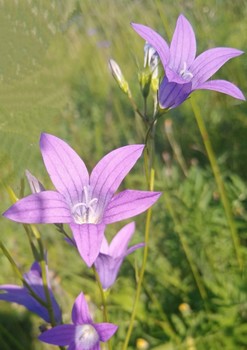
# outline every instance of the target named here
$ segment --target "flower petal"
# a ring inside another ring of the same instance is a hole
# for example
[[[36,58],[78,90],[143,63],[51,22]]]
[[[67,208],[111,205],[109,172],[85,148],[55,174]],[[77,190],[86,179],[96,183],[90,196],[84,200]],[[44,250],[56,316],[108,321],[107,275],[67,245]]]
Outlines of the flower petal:
[[[81,292],[76,299],[72,310],[72,319],[73,323],[77,325],[80,324],[85,324],[89,323],[90,324],[92,323],[92,319],[90,315],[88,305],[85,298],[83,293]]]
[[[137,244],[133,246],[128,249],[125,256],[129,255],[130,254],[136,250],[145,246],[145,243],[141,243]]]
[[[74,341],[71,343],[70,342],[69,348],[68,346],[67,350],[78,350],[78,347],[77,349],[76,345]]]
[[[214,80],[206,82],[198,85],[196,89],[204,89],[217,91],[231,96],[238,99],[242,100],[246,100],[245,97],[242,92],[237,86],[230,82],[223,80]]]
[[[40,147],[45,165],[52,181],[57,190],[65,196],[70,202],[72,204],[75,202],[81,202],[82,191],[84,186],[88,185],[89,177],[87,169],[83,161],[73,149],[66,143],[62,140],[52,135],[47,134],[43,133],[40,139]]]
[[[94,263],[97,272],[103,289],[106,290],[111,287],[114,283],[116,279],[118,271],[122,262],[123,258],[119,259],[115,259],[108,255],[100,253]]]
[[[123,227],[115,236],[111,242],[110,245],[109,249],[109,253],[113,258],[117,258],[121,256],[125,255],[129,242],[130,241],[135,230],[135,224],[136,223],[132,222]]]
[[[92,198],[98,198],[98,201],[97,205],[102,209],[99,211],[103,212],[105,207],[109,202],[115,192],[118,188],[124,178],[129,172],[135,164],[138,159],[141,155],[144,147],[144,145],[129,145],[117,149],[109,153],[100,160],[93,170],[90,179],[90,184],[92,191]],[[97,208],[95,210],[97,213]]]
[[[89,350],[100,350],[100,346],[99,342],[94,346]],[[68,350],[69,350],[69,349],[68,348]]]
[[[114,197],[108,206],[105,213],[103,220],[104,224],[109,224],[115,222],[135,216],[143,212],[153,205],[157,201],[161,194],[160,192],[142,191],[130,190],[126,190],[121,192]]]
[[[105,237],[104,235],[100,249],[100,252],[104,254],[108,254],[109,252],[109,245],[107,239]]]
[[[189,21],[181,14],[178,18],[176,26],[170,46],[170,53],[169,68],[178,73],[185,67],[189,69],[195,58],[196,52],[196,41],[194,32],[192,27]],[[170,72],[166,71],[167,77],[169,81],[174,81],[170,79],[169,73]]]
[[[91,267],[97,257],[99,253],[103,238],[104,234],[105,224],[74,224],[74,223],[70,225],[72,230],[74,239],[76,243],[77,248],[82,258],[89,267]]]
[[[36,314],[49,323],[50,322],[50,318],[47,310],[30,295],[25,288],[19,286],[11,285],[1,285],[0,288],[0,300],[16,303],[23,306],[30,311]]]
[[[3,215],[4,216],[11,220],[23,223],[28,223],[32,224],[39,223],[39,224],[46,223],[69,223],[72,221],[72,217],[69,208],[62,195],[57,192],[53,191],[45,191],[30,195],[18,201],[7,210]]]
[[[75,326],[73,325],[60,325],[46,331],[39,336],[39,340],[46,343],[56,345],[64,346],[69,345],[72,341],[73,343],[75,332]]]
[[[241,51],[233,48],[219,47],[217,48],[209,49],[198,56],[190,68],[190,70],[193,75],[192,84],[193,84],[192,88],[195,89],[202,83],[209,79],[214,73],[218,71],[220,67],[226,63],[230,59],[236,57],[244,53]]]
[[[97,323],[99,324],[94,324],[94,326],[98,333],[100,338],[100,341],[105,342],[109,340],[114,334],[117,330],[118,328],[119,327],[115,325],[110,323]]]
[[[140,24],[132,23],[131,24],[134,30],[156,50],[164,67],[164,69],[169,60],[170,53],[169,51],[169,47],[165,40],[156,32],[152,29],[146,26]]]
[[[158,94],[159,102],[160,106],[165,109],[169,109],[174,108],[178,106],[184,102],[187,99],[191,92],[191,88],[192,84],[190,82],[185,84],[178,84],[173,82],[169,82],[166,76],[165,76],[162,81],[161,85],[160,85]]]

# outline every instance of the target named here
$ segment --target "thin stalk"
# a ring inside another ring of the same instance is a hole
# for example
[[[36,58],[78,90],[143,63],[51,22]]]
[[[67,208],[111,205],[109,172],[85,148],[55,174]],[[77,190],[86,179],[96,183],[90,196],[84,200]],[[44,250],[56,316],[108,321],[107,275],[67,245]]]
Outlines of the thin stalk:
[[[46,306],[49,316],[52,327],[56,327],[56,324],[53,307],[52,308],[52,303],[48,284],[47,273],[46,262],[44,249],[43,244],[40,233],[34,225],[30,225],[32,231],[37,240],[40,252],[41,259],[40,264],[41,268],[42,282],[44,289],[45,296],[47,304]],[[60,350],[65,350],[65,347],[62,346],[58,346]]]
[[[9,261],[14,271],[17,276],[22,282],[25,288],[27,288],[31,296],[36,300],[43,306],[47,308],[47,303],[46,303],[36,294],[25,280],[20,270],[14,260],[11,256],[7,249],[2,242],[1,240],[0,242],[0,248],[2,249],[3,253]]]
[[[102,285],[100,281],[100,279],[98,274],[95,268],[95,266],[93,266],[93,270],[95,277],[96,280],[98,285],[101,297],[102,306],[103,310],[103,318],[104,322],[109,322],[107,306],[106,296],[106,292],[103,290]],[[107,343],[108,345],[108,349],[111,350],[112,350],[111,339],[109,339]]]
[[[136,292],[130,320],[128,329],[122,349],[123,350],[127,350],[128,345],[133,328],[136,315],[137,311],[137,308],[140,297],[143,280],[146,267],[149,248],[149,237],[151,221],[152,212],[152,208],[149,208],[147,212],[146,222],[145,229],[145,243],[143,256],[143,260],[141,268],[139,277],[138,279]],[[155,173],[154,169],[151,169],[149,190],[152,191],[154,187],[154,177]]]
[[[63,226],[63,224],[55,224],[56,228],[57,228],[58,232],[62,233],[73,245],[74,243],[74,241],[73,240],[65,230]]]
[[[139,115],[144,122],[146,122],[146,119],[142,112],[140,111],[135,102],[131,94],[128,94],[128,97],[134,111],[135,112]]]
[[[47,275],[46,262],[44,249],[42,240],[39,232],[35,226],[31,225],[30,226],[37,240],[40,252],[41,259],[40,263],[41,269],[42,280],[45,296],[47,304],[47,309],[52,327],[54,327],[56,324],[53,310],[51,298],[48,284]]]
[[[206,126],[203,119],[198,106],[193,98],[191,98],[191,103],[195,118],[203,140],[204,144],[210,163],[215,179],[224,209],[227,221],[231,234],[232,241],[236,256],[237,261],[240,269],[242,270],[243,264],[241,253],[241,248],[237,230],[234,221],[230,203],[228,199],[222,177],[213,149],[208,132],[207,131]]]

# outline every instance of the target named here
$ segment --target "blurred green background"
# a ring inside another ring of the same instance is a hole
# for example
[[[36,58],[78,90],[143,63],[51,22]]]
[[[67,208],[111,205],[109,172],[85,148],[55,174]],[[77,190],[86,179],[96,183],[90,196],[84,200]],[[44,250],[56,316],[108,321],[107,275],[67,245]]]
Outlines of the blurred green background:
[[[24,178],[25,169],[29,169],[48,189],[52,186],[42,161],[39,149],[40,132],[52,133],[65,140],[78,152],[90,169],[108,151],[126,144],[144,142],[144,131],[139,117],[135,115],[126,96],[122,93],[108,70],[108,60],[113,57],[119,64],[129,84],[136,102],[142,110],[143,104],[138,81],[138,73],[143,67],[143,40],[130,28],[130,22],[137,22],[151,26],[168,39],[173,32],[178,14],[183,13],[191,23],[196,33],[198,53],[212,47],[221,46],[233,47],[247,51],[247,2],[222,0],[167,1],[73,0],[68,1],[0,0],[0,208],[2,212],[11,205],[5,186],[11,186],[18,195]],[[239,272],[230,234],[215,182],[189,100],[158,121],[156,139],[156,176],[155,189],[165,193],[154,208],[150,244],[150,254],[136,322],[128,349],[174,350],[179,349],[196,350],[247,349],[247,325],[246,268]],[[247,225],[247,154],[246,141],[247,133],[246,104],[225,95],[211,91],[200,91],[193,94],[205,121],[221,169],[241,243],[241,255],[246,259]],[[66,244],[53,226],[39,226],[48,252],[49,267],[52,273],[55,293],[64,311],[64,320],[69,323],[71,309],[74,299],[82,289],[90,297],[96,320],[101,321],[99,295],[93,276],[72,248]],[[0,338],[1,350],[26,349],[51,349],[36,340],[41,322],[36,316],[30,315],[21,307],[0,302]],[[120,325],[113,342],[113,349],[120,349],[126,333],[136,285],[135,271],[140,268],[142,253],[139,251],[127,258],[109,297],[110,320]],[[0,222],[2,240],[24,273],[32,264],[32,255],[22,226],[2,218]],[[215,76],[233,82],[247,95],[247,62],[245,54],[226,64]],[[147,189],[142,159],[123,182],[126,188]],[[2,252],[0,256],[1,269],[0,284],[19,283]],[[137,231],[132,243],[143,241],[145,213],[136,219]],[[181,149],[187,170],[185,175],[174,154],[174,144]],[[112,236],[124,223],[109,226],[107,236]],[[172,120],[168,136],[164,121],[168,118]],[[25,194],[31,193],[25,179]],[[197,272],[199,280],[195,281],[193,270]]]

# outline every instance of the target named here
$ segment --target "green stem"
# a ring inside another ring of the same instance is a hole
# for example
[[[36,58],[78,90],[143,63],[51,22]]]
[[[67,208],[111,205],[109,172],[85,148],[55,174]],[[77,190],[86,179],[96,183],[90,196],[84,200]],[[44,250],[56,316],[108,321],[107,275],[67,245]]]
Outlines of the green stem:
[[[41,261],[40,261],[42,280],[42,284],[43,284],[46,301],[47,302],[46,306],[49,316],[52,327],[56,327],[56,324],[53,307],[52,308],[52,303],[48,284],[46,263],[45,254],[45,253],[41,236],[38,230],[35,226],[31,225],[30,226],[30,227],[33,233],[37,240],[40,252]],[[58,346],[60,350],[65,350],[65,347],[61,346]]]
[[[131,94],[128,94],[128,97],[134,111],[134,112],[138,114],[145,123],[146,121],[146,119],[142,112],[140,111],[135,102]]]
[[[57,228],[58,232],[62,233],[73,245],[74,243],[74,242],[67,232],[65,230],[63,226],[63,224],[55,224],[56,228]]]
[[[127,350],[128,345],[133,328],[136,315],[137,311],[137,308],[140,297],[142,285],[143,280],[146,267],[148,254],[149,246],[149,238],[151,219],[152,212],[152,208],[149,208],[147,212],[146,222],[145,229],[145,243],[143,256],[143,260],[141,268],[139,277],[138,279],[136,292],[130,320],[128,329],[123,346],[122,350]],[[150,191],[152,191],[154,186],[154,173],[155,175],[154,169],[151,169],[150,180]]]
[[[241,248],[237,230],[234,221],[230,203],[228,199],[223,181],[220,170],[213,149],[206,127],[198,106],[193,98],[191,98],[191,103],[192,107],[198,127],[200,131],[204,144],[210,163],[215,179],[224,209],[226,217],[231,234],[232,241],[236,256],[237,261],[240,269],[244,268],[243,267],[243,263],[241,253]]]
[[[25,288],[27,288],[30,293],[31,296],[39,302],[42,306],[47,307],[47,303],[46,303],[36,294],[25,280],[20,270],[14,260],[11,256],[7,249],[1,241],[0,242],[0,247],[2,250],[4,254],[9,261],[14,271],[17,276],[22,282]]]
[[[52,303],[48,284],[47,275],[46,262],[44,249],[42,240],[39,232],[35,226],[31,225],[30,224],[31,229],[35,236],[37,240],[39,248],[41,260],[40,262],[42,279],[43,286],[46,300],[47,304],[47,309],[52,327],[56,325],[53,307],[52,308]]]
[[[106,293],[103,289],[100,280],[99,276],[95,268],[95,266],[93,266],[93,270],[95,277],[96,280],[98,285],[101,297],[102,306],[103,310],[103,320],[108,323],[109,321],[107,308]],[[109,339],[107,343],[108,343],[108,349],[111,350],[112,350],[111,339]]]

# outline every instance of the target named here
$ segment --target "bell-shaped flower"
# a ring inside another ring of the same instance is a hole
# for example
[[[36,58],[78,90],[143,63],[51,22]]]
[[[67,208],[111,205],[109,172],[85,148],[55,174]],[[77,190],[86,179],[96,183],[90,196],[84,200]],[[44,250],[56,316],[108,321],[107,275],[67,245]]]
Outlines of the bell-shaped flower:
[[[87,303],[83,294],[84,293],[80,293],[75,302],[72,311],[72,320],[73,324],[67,324],[59,325],[51,329],[46,331],[39,336],[39,340],[46,343],[54,345],[63,346],[69,346],[67,350],[100,350],[100,342],[105,342],[109,340],[113,335],[116,331],[118,327],[116,325],[109,323],[94,323],[90,315]]]
[[[0,300],[16,303],[22,305],[30,311],[36,314],[46,321],[46,322],[51,323],[50,317],[47,308],[38,301],[31,293],[29,289],[25,286],[22,287],[17,285],[0,285]],[[29,271],[23,275],[24,280],[28,285],[34,294],[39,298],[45,303],[47,303],[40,266],[38,262],[34,262]],[[53,312],[56,324],[60,324],[62,321],[60,308],[56,301],[51,289],[49,284],[48,285]],[[49,276],[47,267],[46,271],[47,277]]]
[[[125,257],[139,248],[145,245],[142,243],[137,244],[128,249],[128,245],[134,233],[135,229],[135,223],[131,222],[123,227],[114,237],[112,241],[109,246],[106,239],[104,238],[100,249],[100,253],[97,258],[94,264],[97,272],[99,276],[103,289],[105,290],[111,287],[114,283],[116,279],[121,265]]]
[[[214,90],[224,93],[241,100],[246,100],[240,89],[232,83],[225,80],[212,80],[208,81],[211,76],[215,73],[230,59],[240,55],[244,52],[233,48],[221,47],[213,48],[206,51],[196,57],[196,41],[195,34],[191,25],[183,15],[179,15],[170,46],[167,43],[159,34],[149,27],[139,24],[132,23],[132,26],[137,33],[151,45],[158,53],[165,71],[165,76],[159,88],[159,102],[162,108],[166,109],[175,107],[182,103],[193,91],[201,89]]]
[[[74,150],[66,143],[53,135],[41,134],[40,147],[44,162],[51,179],[57,191],[42,191],[23,198],[10,207],[3,215],[14,221],[33,224],[51,223],[60,224],[69,224],[79,253],[88,266],[92,266],[99,253],[104,234],[105,225],[132,217],[141,213],[154,204],[160,196],[160,192],[126,190],[116,194],[115,193],[124,178],[132,168],[142,153],[144,145],[130,145],[119,148],[109,153],[99,161],[92,171],[90,176],[84,163]]]

